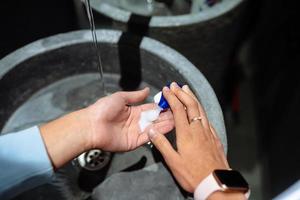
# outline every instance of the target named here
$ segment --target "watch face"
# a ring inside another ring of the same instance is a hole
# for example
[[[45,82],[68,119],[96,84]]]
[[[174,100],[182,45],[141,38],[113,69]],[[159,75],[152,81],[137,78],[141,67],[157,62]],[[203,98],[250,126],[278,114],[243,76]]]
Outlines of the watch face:
[[[225,189],[226,189],[245,190],[246,192],[249,188],[248,184],[247,182],[239,172],[234,170],[215,170],[214,173],[214,175],[217,180],[221,186]]]

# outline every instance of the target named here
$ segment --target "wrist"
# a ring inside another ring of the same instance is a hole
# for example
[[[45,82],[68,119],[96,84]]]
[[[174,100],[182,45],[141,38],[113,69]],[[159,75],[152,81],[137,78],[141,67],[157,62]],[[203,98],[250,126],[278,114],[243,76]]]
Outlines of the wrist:
[[[218,199],[248,199],[250,192],[249,186],[247,182],[239,172],[235,170],[230,170],[218,169],[215,170],[200,182],[196,189],[194,193],[195,200]]]
[[[194,180],[194,184],[192,184],[193,188],[194,193],[195,191],[199,185],[201,183],[210,175],[214,172],[215,169],[230,170],[232,169],[230,167],[220,166],[222,167],[216,166],[214,166],[212,167],[211,168],[204,171],[200,174],[198,174],[198,178],[199,179]],[[197,176],[193,176],[196,177],[197,177]]]
[[[244,194],[245,193],[239,192],[227,192],[217,191],[213,193],[208,197],[208,200],[220,199],[224,199],[224,200],[228,199],[229,200],[246,200],[246,198]]]
[[[52,162],[54,168],[58,168],[62,166],[77,156],[86,151],[90,149],[89,134],[89,123],[85,115],[86,111],[83,109],[68,114],[64,116],[45,124],[40,127],[40,131],[50,159]]]
[[[71,121],[70,123],[71,127],[70,126],[71,130],[69,130],[75,134],[73,135],[77,135],[77,139],[79,140],[80,139],[81,140],[80,145],[82,149],[82,150],[80,153],[80,154],[93,148],[92,140],[91,138],[92,132],[92,128],[91,123],[89,119],[88,112],[86,108],[79,110],[70,113]]]
[[[104,110],[102,109],[106,107],[101,105],[99,101],[82,110],[85,114],[84,113],[86,123],[86,127],[87,133],[86,132],[87,139],[86,143],[87,143],[88,150],[93,149],[102,149],[103,147],[103,143],[102,143],[105,137],[105,135],[103,135],[103,131],[99,132],[99,130],[103,130],[105,129],[103,125],[105,124],[103,117],[108,115],[106,114],[111,112],[108,110]]]

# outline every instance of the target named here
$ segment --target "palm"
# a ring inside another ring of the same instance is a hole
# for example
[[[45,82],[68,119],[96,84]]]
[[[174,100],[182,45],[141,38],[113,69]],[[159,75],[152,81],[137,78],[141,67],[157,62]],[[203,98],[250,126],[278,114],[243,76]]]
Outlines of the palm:
[[[104,150],[111,151],[125,151],[132,150],[138,147],[148,141],[148,137],[146,133],[141,131],[138,123],[140,118],[141,112],[153,109],[157,106],[153,103],[149,104],[145,104],[137,106],[128,106],[128,100],[127,98],[117,93],[99,101],[99,108],[102,107],[101,112],[103,115],[101,118],[101,123],[97,123],[95,129],[96,135],[95,140],[100,143],[94,145],[100,147]],[[174,127],[173,117],[170,111],[168,111],[161,114],[159,118],[153,125],[156,129],[162,133],[166,133],[170,131]],[[135,102],[140,101],[139,97]],[[103,109],[102,105],[105,105],[105,108]],[[94,105],[97,106],[97,103]]]

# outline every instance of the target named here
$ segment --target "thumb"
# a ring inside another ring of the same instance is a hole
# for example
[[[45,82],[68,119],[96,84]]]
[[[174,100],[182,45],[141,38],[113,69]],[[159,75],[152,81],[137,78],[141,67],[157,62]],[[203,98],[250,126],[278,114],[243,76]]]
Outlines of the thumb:
[[[142,90],[129,92],[120,92],[120,94],[125,100],[127,104],[131,104],[140,102],[144,100],[148,97],[149,93],[149,88],[147,87]]]
[[[148,132],[148,136],[151,141],[154,145],[160,152],[164,158],[166,162],[171,161],[175,159],[179,156],[177,152],[175,151],[170,143],[165,136],[153,128],[151,128]]]

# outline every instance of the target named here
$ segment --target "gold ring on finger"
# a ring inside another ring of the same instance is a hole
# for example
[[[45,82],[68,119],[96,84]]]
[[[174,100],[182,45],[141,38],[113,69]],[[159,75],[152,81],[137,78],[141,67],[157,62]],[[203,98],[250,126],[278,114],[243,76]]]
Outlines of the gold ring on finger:
[[[196,117],[195,117],[190,120],[190,124],[195,121],[199,120],[200,122],[202,119],[202,117],[200,116]]]

